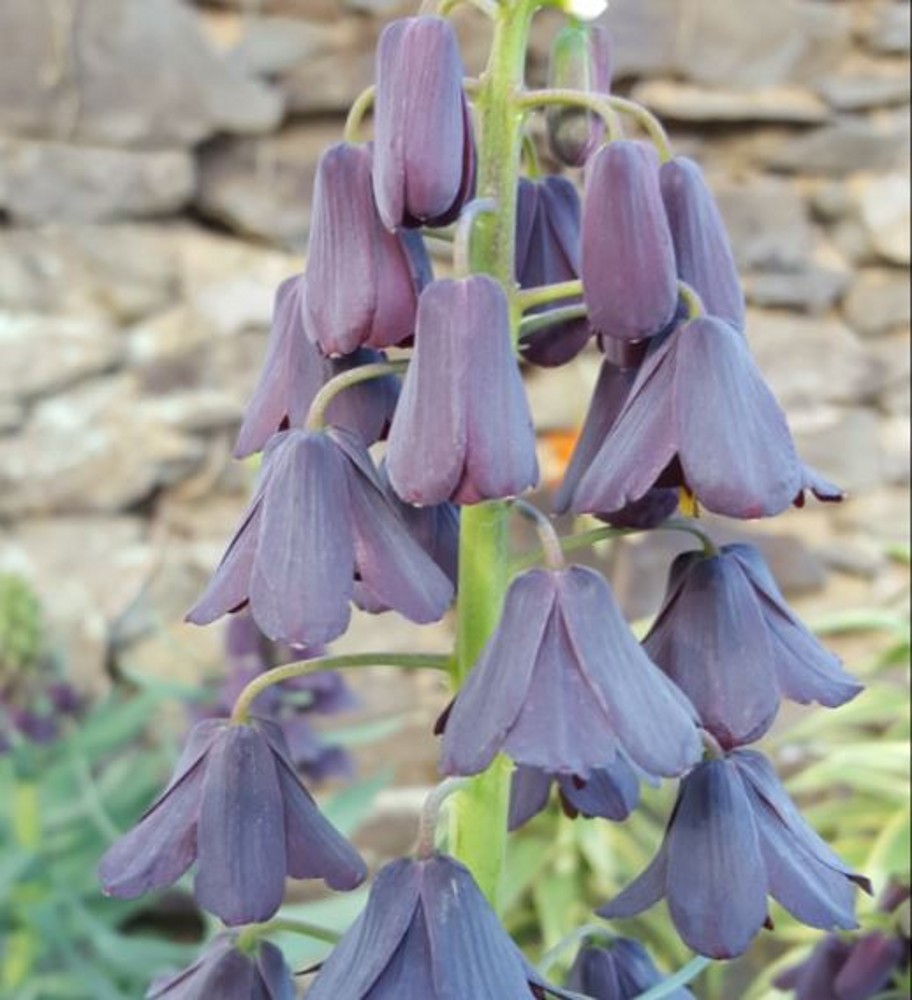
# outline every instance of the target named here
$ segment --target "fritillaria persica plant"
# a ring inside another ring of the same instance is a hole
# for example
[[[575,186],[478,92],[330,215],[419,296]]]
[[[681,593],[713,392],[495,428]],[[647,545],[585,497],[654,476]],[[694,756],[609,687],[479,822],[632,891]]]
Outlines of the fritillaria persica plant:
[[[325,152],[317,171],[308,269],[279,287],[266,362],[238,439],[237,455],[263,454],[256,492],[190,620],[201,625],[240,611],[269,639],[303,651],[300,661],[246,675],[228,716],[196,723],[172,781],[134,829],[112,846],[101,863],[101,881],[111,895],[130,897],[172,883],[194,865],[196,900],[228,926],[193,967],[152,987],[152,997],[289,997],[291,975],[269,936],[288,876],[350,891],[369,875],[357,852],[326,820],[298,777],[299,760],[277,723],[269,692],[311,673],[373,665],[450,671],[454,699],[440,722],[442,786],[429,797],[414,857],[393,862],[376,875],[364,912],[328,957],[309,990],[314,1000],[521,1000],[533,997],[688,997],[687,983],[708,961],[740,955],[767,923],[770,896],[809,926],[830,931],[854,926],[854,886],[867,886],[808,827],[753,744],[770,728],[783,698],[838,707],[860,688],[790,611],[757,550],[747,545],[715,546],[698,521],[700,507],[739,519],[774,516],[812,493],[826,501],[842,496],[800,461],[782,412],[751,356],[740,287],[722,218],[697,164],[674,154],[662,126],[644,108],[610,93],[611,49],[606,30],[580,20],[603,5],[569,0],[443,0],[387,27],[379,43],[376,84],[352,108],[344,141]],[[664,981],[641,946],[601,925],[585,933],[566,988],[554,986],[529,963],[498,922],[497,904],[508,834],[544,808],[555,786],[567,815],[621,820],[638,806],[640,783],[682,779],[663,844],[648,870],[598,912],[609,919],[638,913],[665,897],[679,935],[698,955],[689,968]],[[570,362],[586,346],[603,354],[602,372],[555,508],[594,516],[608,525],[562,539],[547,514],[520,497],[539,483],[534,431],[519,361],[550,367]],[[644,530],[684,531],[697,543],[671,567],[665,604],[644,643],[637,642],[600,573],[565,561],[565,554],[604,537]],[[383,652],[331,657],[319,647],[345,633],[353,604],[375,614],[392,610],[419,624],[439,621],[455,602],[456,646],[452,657]],[[465,79],[449,12],[461,1],[480,9],[494,25],[490,61],[479,79]],[[527,40],[535,12],[550,5],[568,17],[554,44],[548,89],[529,90],[523,81]],[[522,558],[507,557],[507,522],[514,511],[535,522],[542,547]],[[528,123],[544,112],[552,157],[569,169],[562,176],[542,177]],[[435,278],[425,245],[428,237],[453,243],[453,270]],[[448,835],[436,830],[442,800],[454,793]]]

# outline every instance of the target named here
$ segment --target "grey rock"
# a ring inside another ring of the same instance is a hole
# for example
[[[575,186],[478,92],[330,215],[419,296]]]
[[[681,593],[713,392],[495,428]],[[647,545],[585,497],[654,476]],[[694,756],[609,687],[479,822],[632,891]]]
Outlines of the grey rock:
[[[834,175],[846,175],[860,170],[883,171],[893,169],[905,162],[909,152],[909,123],[904,116],[879,119],[845,117],[799,137],[788,139],[767,155],[766,162],[771,168],[791,173],[816,173]]]
[[[793,415],[792,428],[801,457],[830,480],[837,483],[852,495],[873,491],[885,483],[887,471],[881,441],[880,426],[877,414],[870,409],[858,407],[847,409],[835,407],[822,407],[816,410]]]
[[[334,125],[293,126],[274,136],[261,139],[220,139],[206,146],[200,160],[200,180],[197,203],[201,212],[242,234],[267,240],[281,246],[300,251],[304,250],[309,225],[312,187],[318,159],[327,146],[341,139],[340,129]]]
[[[289,111],[297,115],[344,114],[360,93],[375,82],[375,50],[381,26],[369,19],[353,19],[342,22],[334,33],[326,39],[325,45],[281,78],[281,84],[287,99]]]
[[[875,10],[865,38],[869,47],[876,52],[883,54],[907,54],[910,50],[910,3],[901,1],[880,3]]]
[[[728,227],[739,266],[744,271],[768,270],[778,272],[801,271],[808,267],[813,253],[813,238],[807,206],[800,193],[788,183],[766,178],[756,178],[737,185],[715,186],[719,204]]]
[[[830,115],[828,107],[809,90],[795,86],[786,86],[737,90],[715,88],[666,80],[652,80],[636,85],[631,96],[663,118],[687,122],[781,122],[805,124],[818,124],[826,121]]]
[[[837,572],[867,580],[876,580],[887,563],[886,556],[881,547],[862,540],[841,540],[817,548],[814,553],[831,569]]]
[[[889,483],[908,487],[912,478],[912,468],[910,468],[910,456],[912,456],[912,441],[910,437],[912,427],[907,417],[894,416],[881,421],[880,434],[880,444],[884,456],[885,478]]]
[[[763,272],[744,276],[744,281],[747,300],[757,306],[774,309],[788,309],[815,314],[824,313],[843,295],[849,279],[845,271],[813,267],[805,271],[782,273]]]
[[[862,221],[874,249],[879,256],[891,263],[908,267],[912,261],[912,197],[909,174],[895,173],[886,176],[872,176],[858,179],[855,186]]]
[[[240,41],[228,53],[228,60],[244,73],[253,76],[273,77],[288,72],[326,47],[332,31],[330,27],[302,20],[285,17],[254,17],[244,18]]]
[[[902,332],[880,338],[870,344],[872,355],[877,358],[886,376],[886,383],[879,399],[880,407],[889,415],[902,417],[908,421],[911,411],[910,400],[912,381],[912,344],[910,344],[910,333],[908,329]]]
[[[0,398],[0,434],[7,434],[18,429],[25,422],[25,407],[20,403],[13,400]]]
[[[186,151],[132,151],[23,140],[0,141],[0,205],[15,221],[30,224],[57,221],[97,222],[121,218],[161,215],[176,212],[191,201],[195,184],[194,160]]]
[[[836,510],[834,519],[840,531],[855,533],[874,539],[880,546],[897,545],[908,545],[910,541],[909,492],[907,488],[894,486],[855,496]]]
[[[813,410],[826,403],[855,404],[873,401],[885,383],[885,375],[876,359],[845,325],[833,319],[799,317],[782,312],[764,312],[750,310],[748,320],[748,336],[758,362],[783,407],[789,412]]]
[[[834,223],[847,217],[854,211],[855,202],[849,187],[846,183],[840,180],[825,180],[815,188],[811,198],[811,203],[814,214],[822,221],[828,223]]]
[[[26,400],[60,390],[86,378],[112,368],[120,360],[122,343],[114,329],[98,320],[0,312],[0,354],[4,358],[0,370],[0,400]]]
[[[0,128],[7,133],[101,144],[155,147],[189,145],[218,131],[255,132],[273,129],[283,114],[281,94],[233,67],[210,47],[200,29],[198,14],[177,0],[79,0],[57,0],[50,6],[27,0],[6,0],[0,7],[0,36],[16,40],[0,63]]]
[[[856,276],[844,306],[846,322],[859,334],[866,337],[877,337],[906,326],[912,321],[912,305],[910,301],[910,281],[908,272],[890,269],[865,269]]]
[[[908,103],[912,90],[912,85],[907,73],[892,75],[874,74],[837,75],[828,77],[821,81],[818,88],[821,95],[835,110],[845,112],[863,111],[881,107]]]
[[[21,433],[0,440],[0,517],[66,512],[73,513],[122,511],[148,497],[153,491],[191,475],[205,457],[203,444],[152,421],[141,409],[137,379],[129,374],[98,379],[38,404]]]

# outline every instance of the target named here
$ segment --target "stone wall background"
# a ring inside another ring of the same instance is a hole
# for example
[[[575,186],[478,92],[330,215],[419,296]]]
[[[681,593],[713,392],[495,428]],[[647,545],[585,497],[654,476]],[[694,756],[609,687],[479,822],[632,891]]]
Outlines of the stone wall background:
[[[235,430],[263,356],[274,286],[301,266],[315,163],[322,147],[338,138],[347,103],[372,79],[374,42],[385,21],[414,7],[392,0],[2,0],[0,12],[0,393],[0,568],[23,571],[38,586],[54,634],[84,687],[104,691],[111,667],[185,679],[217,661],[218,629],[192,630],[179,621],[219,557],[246,495],[252,471],[229,458]],[[613,0],[608,20],[616,36],[618,90],[639,98],[665,117],[680,149],[704,162],[730,224],[751,304],[751,342],[787,409],[805,457],[852,491],[853,500],[836,511],[819,508],[746,529],[761,539],[786,590],[811,613],[891,599],[900,583],[886,547],[908,538],[909,434],[909,4],[884,0]],[[426,780],[434,747],[423,757],[407,744],[444,697],[434,681],[404,684],[382,671],[359,680],[373,713],[406,712],[400,780]],[[618,546],[609,557],[614,578],[632,615],[650,614],[661,591],[670,542]],[[591,356],[572,368],[528,379],[535,407],[548,428],[572,428],[581,418],[597,364]],[[381,621],[387,642],[429,648],[443,646],[446,629],[416,630],[388,616]],[[471,12],[460,20],[470,72],[479,70],[486,46],[485,22]],[[555,19],[544,15],[536,27],[531,76],[541,81]],[[377,620],[360,619],[344,646],[373,645]]]

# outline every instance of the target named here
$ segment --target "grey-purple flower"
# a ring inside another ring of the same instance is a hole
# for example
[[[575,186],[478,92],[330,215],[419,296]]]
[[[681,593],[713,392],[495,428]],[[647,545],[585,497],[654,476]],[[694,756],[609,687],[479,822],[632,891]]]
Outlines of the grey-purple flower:
[[[327,358],[306,335],[303,322],[304,275],[298,275],[284,281],[277,290],[272,326],[263,369],[248,405],[235,447],[235,457],[242,458],[262,449],[274,433],[280,430],[304,425],[311,404],[321,387],[333,377],[356,367],[385,360],[383,353],[364,348],[338,358]],[[394,375],[386,375],[351,386],[330,400],[326,412],[327,423],[344,428],[359,436],[368,446],[381,439],[389,426],[399,393],[399,379]]]
[[[294,430],[279,433],[266,449],[261,483],[204,595],[186,617],[196,624],[205,624],[248,605],[259,628],[271,639],[304,646],[329,642],[347,629],[356,577],[384,604],[416,622],[426,623],[441,618],[452,600],[454,586],[414,539],[387,496],[363,442],[339,427],[325,432]]]
[[[705,317],[691,321],[655,343],[637,374],[626,400],[601,445],[572,490],[569,507],[576,512],[614,511],[642,498],[654,486],[686,486],[709,511],[743,519],[777,515],[801,497],[804,489],[820,486],[799,459],[784,414],[759,372],[741,333],[719,319]]]
[[[475,190],[475,151],[468,103],[463,92],[463,68],[455,32],[447,20],[432,15],[395,20],[383,30],[377,50],[377,85],[375,105],[373,183],[379,213],[386,227],[444,226],[454,221]]]
[[[416,233],[388,231],[380,220],[374,200],[371,177],[372,154],[368,147],[344,143],[331,147],[320,159],[315,184],[303,307],[306,334],[328,355],[346,355],[363,346],[381,348],[396,345],[413,335],[418,293],[431,278],[430,264],[421,237]]]
[[[383,869],[374,880],[366,908],[327,959],[307,994],[309,1000],[376,1000],[387,997],[402,1000],[460,1000],[464,998],[496,998],[500,1000],[531,1000],[531,996],[566,995],[549,984],[534,970],[504,930],[467,869],[451,857],[438,855],[427,859],[394,861]]]
[[[194,892],[197,902],[230,926],[270,919],[282,903],[286,877],[321,879],[334,890],[352,890],[364,880],[368,871],[356,851],[324,817],[295,773],[281,730],[274,724],[260,719],[244,725],[210,719],[194,726],[169,785],[132,830],[113,843],[100,862],[99,873],[105,894],[128,899],[172,884],[196,861]]]
[[[452,500],[465,505],[520,494],[538,481],[534,427],[518,366],[512,351],[508,301],[502,288],[490,276],[476,275],[464,280],[434,281],[420,296],[415,348],[390,431],[386,465],[391,484],[399,497],[410,503],[426,505]]]
[[[646,870],[626,889],[597,912],[608,919],[631,917],[666,897],[673,923],[683,941],[697,952],[715,958],[731,958],[745,951],[767,920],[767,895],[772,896],[800,922],[825,930],[854,928],[854,885],[870,890],[869,882],[846,866],[805,822],[781,786],[769,762],[755,751],[737,750],[722,759],[707,760],[684,778],[661,848]]]
[[[269,942],[260,940],[252,950],[238,948],[236,934],[222,934],[214,939],[195,962],[175,975],[159,977],[152,984],[146,994],[146,1000],[293,1000],[296,994],[292,974],[280,950]]]
[[[897,935],[890,935],[881,931],[873,931],[853,941],[829,934],[817,944],[805,961],[788,969],[776,977],[774,984],[778,989],[794,991],[795,1000],[871,1000],[888,988],[899,969],[908,964],[909,944]]]
[[[589,568],[577,566],[561,571],[534,569],[516,577],[509,588],[501,621],[452,705],[445,723],[440,770],[449,775],[472,775],[484,770],[501,751],[518,764],[587,780],[593,771],[613,766],[619,752],[649,774],[671,776],[681,774],[701,757],[701,745],[688,699],[650,662],[627,626],[604,578]]]
[[[639,942],[626,938],[616,938],[603,945],[589,945],[580,950],[570,971],[566,985],[570,989],[583,993],[592,1000],[633,1000],[660,983],[663,978],[645,949]],[[679,988],[667,994],[668,1000],[693,1000],[692,992],[684,988]]]
[[[679,302],[674,246],[660,190],[658,157],[653,147],[637,141],[619,140],[602,147],[587,164],[582,231],[582,278],[590,325],[599,333],[624,340],[636,340],[660,333],[673,319]]]

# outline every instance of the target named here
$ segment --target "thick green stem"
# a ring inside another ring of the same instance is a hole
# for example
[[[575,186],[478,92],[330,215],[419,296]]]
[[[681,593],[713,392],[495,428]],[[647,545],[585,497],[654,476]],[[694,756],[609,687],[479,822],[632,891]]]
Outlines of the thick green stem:
[[[512,300],[515,287],[514,275],[516,196],[523,144],[522,115],[516,96],[523,86],[528,32],[540,0],[506,0],[497,8],[490,60],[476,98],[480,134],[478,149],[478,197],[493,200],[498,211],[479,217],[472,242],[471,266],[473,271],[489,274],[500,282]],[[454,688],[461,686],[497,624],[508,584],[507,505],[499,501],[463,508],[461,519],[460,566],[456,662],[453,677]],[[455,796],[450,833],[450,851],[470,868],[486,897],[496,906],[506,849],[510,764],[501,757],[485,772]],[[514,310],[514,340],[518,340],[518,313]]]

